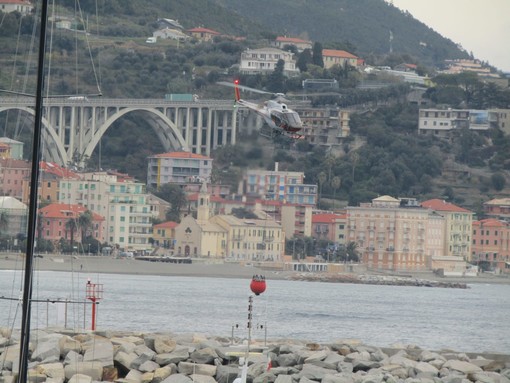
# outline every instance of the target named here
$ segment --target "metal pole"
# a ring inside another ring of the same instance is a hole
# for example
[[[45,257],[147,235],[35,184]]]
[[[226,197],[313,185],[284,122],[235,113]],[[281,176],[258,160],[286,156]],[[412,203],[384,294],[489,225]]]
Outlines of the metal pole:
[[[27,234],[27,241],[25,265],[25,272],[23,296],[20,347],[19,370],[18,382],[22,383],[27,381],[28,369],[28,359],[30,336],[30,326],[32,287],[34,247],[36,228],[38,193],[38,185],[40,165],[43,109],[44,64],[46,41],[46,28],[47,22],[48,0],[41,0],[40,30],[38,60],[36,93],[35,116],[32,149],[32,162],[31,167],[29,208]]]

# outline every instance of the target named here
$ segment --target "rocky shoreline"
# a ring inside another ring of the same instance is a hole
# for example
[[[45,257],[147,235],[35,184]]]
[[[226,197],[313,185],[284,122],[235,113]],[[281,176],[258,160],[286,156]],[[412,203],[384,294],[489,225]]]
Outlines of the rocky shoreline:
[[[142,333],[101,331],[91,332],[65,329],[32,330],[28,382],[68,383],[89,383],[103,381],[130,383],[233,383],[240,375],[240,361],[246,352],[246,341],[221,337],[208,337],[197,334],[178,335],[167,333]],[[291,340],[278,340],[263,346],[255,341],[251,343],[247,379],[249,383],[421,383],[510,383],[510,356],[499,354],[468,354],[449,350],[435,351],[425,350],[415,346],[403,346],[396,348],[381,348],[365,345],[355,340],[340,340],[325,344]],[[19,333],[12,334],[10,329],[0,328],[0,383],[15,383],[18,369]]]
[[[423,279],[412,277],[390,276],[359,274],[333,274],[319,273],[315,274],[311,273],[297,273],[288,277],[289,280],[295,280],[317,282],[344,283],[383,285],[404,286],[425,287],[456,288],[467,289],[468,285],[465,283]]]

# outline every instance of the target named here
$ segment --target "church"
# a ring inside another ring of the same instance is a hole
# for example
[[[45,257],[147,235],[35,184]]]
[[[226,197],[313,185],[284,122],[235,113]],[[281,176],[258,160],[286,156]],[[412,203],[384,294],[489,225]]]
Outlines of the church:
[[[210,197],[205,182],[201,188],[199,193],[196,219],[190,215],[184,217],[175,230],[176,245],[175,250],[175,255],[184,257],[217,259],[237,261],[268,261],[277,262],[283,259],[285,248],[285,236],[281,224],[270,218],[264,219],[240,219],[231,215],[218,215],[210,217]]]

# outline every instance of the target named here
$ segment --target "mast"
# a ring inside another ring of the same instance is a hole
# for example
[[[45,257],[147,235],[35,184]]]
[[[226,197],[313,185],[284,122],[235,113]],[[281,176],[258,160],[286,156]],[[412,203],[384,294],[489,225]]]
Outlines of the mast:
[[[18,383],[23,383],[27,381],[28,365],[28,357],[30,337],[30,325],[33,269],[34,250],[35,240],[38,198],[37,200],[41,149],[42,122],[43,106],[44,69],[46,38],[46,33],[48,0],[41,0],[40,35],[39,42],[37,79],[34,128],[33,136],[31,176],[27,236],[27,244],[25,262],[25,268],[23,296],[19,367]]]

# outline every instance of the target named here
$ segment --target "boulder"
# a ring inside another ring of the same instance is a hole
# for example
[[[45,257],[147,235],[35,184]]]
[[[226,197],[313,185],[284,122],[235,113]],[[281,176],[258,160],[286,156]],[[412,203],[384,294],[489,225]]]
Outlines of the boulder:
[[[138,370],[142,372],[152,372],[161,367],[160,366],[155,362],[150,360],[143,363],[139,366]]]
[[[65,356],[64,361],[64,365],[72,364],[76,363],[84,361],[83,360],[83,355],[80,354],[75,351],[71,350]]]
[[[98,381],[102,380],[103,367],[100,362],[79,362],[74,364],[66,365],[64,369],[65,371],[65,375],[66,379],[69,379],[76,374],[81,374],[89,376],[93,379],[92,380]]]
[[[216,376],[217,366],[205,364],[201,364],[186,362],[180,362],[178,365],[178,372],[187,375],[191,375],[195,374],[209,376]]]
[[[449,359],[451,360],[447,360],[443,365],[443,368],[448,368],[446,369],[458,371],[464,374],[474,373],[483,371],[481,368],[474,364],[465,361],[459,360]]]
[[[194,374],[190,375],[191,380],[195,383],[216,383],[216,380],[211,376],[197,374]]]
[[[80,342],[68,336],[63,336],[59,341],[60,352],[61,356],[65,356],[71,351],[76,352],[74,353],[80,354],[82,350],[82,346]]]
[[[92,378],[89,376],[82,374],[75,374],[69,379],[68,383],[92,383]]]
[[[240,369],[236,366],[229,365],[225,366],[218,366],[215,378],[218,383],[231,383],[235,380],[238,375],[240,371]]]
[[[187,349],[183,348],[178,348],[171,353],[157,354],[153,360],[161,366],[163,366],[168,364],[175,363],[176,364],[180,362],[185,361],[189,358],[189,353]]]
[[[165,379],[172,374],[172,368],[169,366],[165,366],[157,369],[153,372],[153,378],[152,382],[155,383],[159,383],[163,381]]]
[[[42,364],[41,364],[36,367],[36,371],[41,374],[45,375],[46,377],[60,379],[64,380],[65,378],[65,374],[64,367],[63,363],[57,362],[56,363]]]
[[[162,383],[190,383],[192,382],[191,378],[183,374],[172,374],[164,380],[163,379]]]
[[[57,362],[60,360],[60,347],[59,342],[63,335],[57,334],[53,334],[39,339],[36,346],[34,351],[31,356],[31,361],[36,361],[48,363]]]
[[[85,352],[83,360],[85,362],[98,362],[105,366],[113,366],[113,344],[108,340],[102,340],[96,342],[89,347]]]
[[[170,337],[171,336],[164,336],[162,335],[154,337],[154,351],[159,354],[165,353],[169,353],[173,352],[176,348],[177,342]]]
[[[213,363],[216,358],[218,358],[218,355],[214,349],[208,347],[201,349],[197,350],[190,355],[190,360],[196,363],[203,364],[209,364]]]

